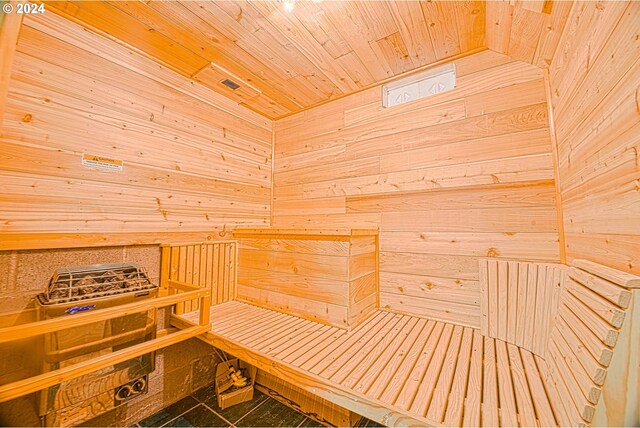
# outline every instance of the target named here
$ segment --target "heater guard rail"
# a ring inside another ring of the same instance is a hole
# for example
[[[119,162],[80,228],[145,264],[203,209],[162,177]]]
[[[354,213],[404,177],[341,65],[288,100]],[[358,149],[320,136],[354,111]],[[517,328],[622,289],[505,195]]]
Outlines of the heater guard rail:
[[[209,317],[210,295],[210,290],[186,283],[170,280],[167,287],[169,295],[148,300],[66,317],[33,322],[0,329],[0,343],[10,342],[83,325],[90,322],[97,322],[132,314],[179,304],[187,301],[198,300],[204,310],[200,310],[199,324],[180,331],[95,358],[63,368],[41,374],[0,386],[0,402],[8,401],[92,372],[157,350],[203,334],[210,329]]]

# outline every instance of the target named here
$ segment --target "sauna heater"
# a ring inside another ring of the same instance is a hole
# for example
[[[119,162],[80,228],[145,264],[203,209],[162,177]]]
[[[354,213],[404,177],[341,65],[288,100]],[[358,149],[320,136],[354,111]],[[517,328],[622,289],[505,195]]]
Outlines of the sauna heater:
[[[144,268],[136,263],[117,263],[61,268],[54,273],[45,292],[38,295],[36,299],[39,319],[43,320],[63,316],[67,317],[156,297],[158,293],[158,286],[152,282]],[[43,426],[73,426],[112,409],[147,391],[147,375],[155,369],[155,353],[150,353],[43,390],[38,394],[38,406]],[[43,338],[43,372],[51,371],[104,355],[155,338],[157,313],[153,309],[107,320],[94,322],[88,321],[82,326],[45,334]]]

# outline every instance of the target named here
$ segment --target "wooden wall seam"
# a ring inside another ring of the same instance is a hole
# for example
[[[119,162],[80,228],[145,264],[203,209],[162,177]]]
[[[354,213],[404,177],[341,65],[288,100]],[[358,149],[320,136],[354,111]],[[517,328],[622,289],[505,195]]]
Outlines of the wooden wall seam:
[[[549,126],[554,168],[554,178],[556,194],[556,210],[558,218],[558,233],[560,249],[560,263],[566,264],[566,254],[567,250],[566,245],[566,238],[564,230],[564,220],[560,179],[558,153],[558,144],[555,130],[554,115],[551,93],[551,85],[549,71],[546,67],[544,70],[545,88],[549,119]]]

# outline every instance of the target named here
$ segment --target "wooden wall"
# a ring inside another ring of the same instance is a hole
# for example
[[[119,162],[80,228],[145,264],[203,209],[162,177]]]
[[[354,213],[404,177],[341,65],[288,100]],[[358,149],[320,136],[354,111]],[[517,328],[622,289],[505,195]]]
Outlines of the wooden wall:
[[[120,45],[48,11],[43,15],[25,17],[20,33],[11,75],[0,143],[0,180],[2,187],[0,206],[0,233],[85,232],[184,232],[210,230],[213,226],[245,224],[268,225],[270,215],[272,122]],[[106,172],[87,169],[81,163],[82,152],[125,161],[123,172]]]
[[[279,120],[275,123],[274,225],[285,227],[380,227],[380,266],[381,306],[474,326],[479,326],[478,257],[499,257],[558,262],[559,253],[553,167],[543,73],[541,69],[490,51],[485,51],[456,61],[459,86],[453,91],[395,108],[382,109],[379,87]]]
[[[640,2],[577,2],[572,8],[569,19],[550,69],[552,99],[559,160],[559,178],[564,216],[568,260],[583,258],[636,274],[640,273],[640,38]]]

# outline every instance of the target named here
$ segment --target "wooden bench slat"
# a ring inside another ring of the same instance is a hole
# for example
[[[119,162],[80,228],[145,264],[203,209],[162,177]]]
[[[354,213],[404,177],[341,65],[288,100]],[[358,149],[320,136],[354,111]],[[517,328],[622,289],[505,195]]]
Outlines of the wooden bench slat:
[[[437,346],[441,338],[447,339],[450,335],[452,330],[452,326],[441,323],[437,323],[435,328],[409,375],[404,387],[393,404],[402,409],[408,410],[411,405],[434,354]]]
[[[342,384],[359,392],[367,391],[376,382],[380,376],[386,376],[386,372],[390,371],[393,367],[391,361],[399,355],[404,355],[402,347],[406,341],[411,339],[415,340],[416,332],[421,330],[419,320],[414,317],[410,317],[402,328],[402,330],[391,339],[382,352],[376,353],[375,349],[369,353],[375,358],[370,364],[362,363],[368,368],[356,379],[350,375]]]
[[[300,367],[312,358],[315,358],[322,349],[322,344],[328,342],[337,346],[337,344],[341,343],[347,332],[341,329],[338,329],[334,327],[330,327],[314,340],[310,341],[281,359],[284,361]]]
[[[337,358],[331,357],[324,359],[331,363],[327,365],[322,362],[317,366],[311,369],[311,372],[318,374],[330,379],[335,376],[336,379],[344,379],[359,362],[367,355],[368,351],[366,346],[369,342],[375,346],[380,345],[380,341],[388,335],[392,331],[396,332],[406,321],[406,317],[399,314],[394,314],[391,319],[387,319],[380,329],[367,331],[357,340],[348,341],[349,345],[339,348]]]
[[[519,349],[511,343],[507,343],[506,345],[510,367],[512,367],[511,374],[513,378],[513,388],[518,411],[519,421],[521,426],[536,426],[536,415],[524,368]],[[549,423],[548,419],[544,422]],[[555,420],[550,423],[553,424]]]
[[[455,374],[447,402],[446,413],[444,419],[444,423],[449,426],[459,426],[462,422],[463,408],[467,391],[467,387],[469,380],[470,363],[474,333],[474,329],[469,328],[465,328],[459,353],[458,352]]]
[[[486,427],[494,427],[499,425],[499,414],[498,391],[495,344],[494,339],[485,336],[484,341],[484,354],[483,377],[483,388],[482,407],[482,425]]]
[[[461,326],[454,326],[448,323],[445,327],[443,334],[434,351],[433,356],[423,377],[409,409],[409,412],[425,416],[428,405],[432,398],[440,372],[444,364],[451,343],[454,343],[460,339],[462,328]]]
[[[290,334],[282,337],[279,341],[270,344],[264,351],[269,355],[277,355],[285,350],[290,348],[292,342],[301,342],[309,337],[313,337],[316,332],[323,327],[314,322],[306,322],[301,328]]]
[[[464,404],[463,421],[462,426],[480,426],[481,416],[481,398],[483,382],[483,367],[484,339],[478,331],[474,331],[473,337],[473,341],[469,371],[469,376],[466,396]]]
[[[593,275],[575,267],[571,267],[568,272],[568,276],[602,297],[619,306],[620,308],[625,309],[628,307],[631,300],[632,294],[629,290],[609,281]]]
[[[587,306],[598,315],[614,327],[619,328],[622,326],[625,316],[625,311],[621,309],[615,304],[595,293],[580,283],[570,278],[566,282],[566,289],[577,298],[586,306]]]
[[[456,325],[445,357],[443,365],[437,377],[437,381],[436,386],[430,401],[422,412],[430,419],[435,421],[442,422],[445,414],[448,403],[447,400],[451,391],[455,374],[463,336],[465,328]]]
[[[508,264],[508,295],[507,299],[508,303],[507,306],[507,327],[506,340],[511,343],[515,343],[517,335],[516,321],[518,316],[517,312],[518,308],[518,289],[519,267],[519,262],[509,261]]]
[[[332,375],[326,374],[327,377],[349,388],[353,388],[356,383],[369,371],[371,377],[375,378],[378,374],[373,369],[380,356],[384,354],[388,346],[395,341],[401,335],[403,331],[409,331],[417,320],[409,316],[402,316],[394,326],[387,326],[370,340],[372,346],[362,346],[360,350],[353,356],[349,358],[341,368]],[[408,324],[412,324],[409,328],[408,329]]]
[[[617,329],[600,317],[587,306],[570,293],[564,293],[562,297],[562,304],[572,312],[580,321],[584,323],[587,327],[601,342],[610,347],[614,347],[616,343],[619,333]]]
[[[549,358],[555,358],[559,368],[565,370],[570,370],[578,386],[587,400],[596,405],[601,395],[601,389],[597,387],[564,339],[556,335],[552,340],[550,347],[555,353]]]
[[[525,308],[525,317],[524,321],[525,323],[523,344],[522,347],[531,351],[533,350],[533,338],[536,327],[536,307],[537,303],[538,269],[537,265],[533,264],[529,266],[529,275],[527,281],[527,304]]]
[[[419,356],[423,354],[423,350],[433,334],[436,326],[441,324],[428,319],[427,323],[414,344],[396,371],[400,376],[393,376],[388,384],[381,383],[373,388],[371,392],[374,397],[386,402],[395,403],[400,393],[405,389],[404,386],[408,378],[408,374],[410,374],[418,361]]]
[[[571,329],[566,326],[564,320],[559,320],[552,333],[552,338],[556,337],[560,337],[569,344],[570,347],[577,359],[595,384],[600,386],[604,383],[606,376],[606,368],[599,363],[580,341],[579,339]]]
[[[517,302],[516,325],[516,335],[515,344],[520,347],[524,347],[525,327],[526,312],[528,295],[527,294],[527,280],[529,273],[529,264],[524,263],[519,265],[518,272],[518,285]]]
[[[640,277],[615,269],[582,259],[573,260],[572,265],[605,279],[625,288],[640,288]]]
[[[553,411],[553,414],[559,426],[567,427],[575,425],[575,419],[570,411],[571,407],[566,407],[568,397],[567,393],[561,393],[551,376],[545,362],[539,357],[530,354],[526,355],[522,353],[528,375],[535,370],[543,383],[545,390],[549,398],[549,404]],[[534,404],[538,403],[537,399]],[[529,378],[531,380],[534,375]]]
[[[497,334],[495,337],[501,340],[507,340],[508,314],[508,262],[504,261],[497,261],[498,269],[498,280],[497,295],[498,306],[497,308],[498,312],[497,321],[498,319]]]
[[[415,360],[416,354],[412,354],[412,350],[417,350],[420,346],[417,341],[422,334],[429,321],[421,317],[414,324],[410,332],[402,339],[398,347],[389,346],[387,349],[388,358],[384,357],[380,359],[378,365],[382,365],[377,376],[367,383],[360,381],[354,389],[357,391],[364,392],[378,398],[385,386],[391,383],[392,378],[400,378],[404,377],[404,371],[399,371],[405,360]]]
[[[573,378],[572,372],[568,370],[563,366],[558,366],[559,358],[550,358],[545,361],[552,379],[561,396],[565,401],[565,408],[572,419],[574,425],[583,420],[589,422],[593,416],[595,408],[589,404],[580,390],[576,382]]]
[[[501,426],[518,426],[516,404],[510,364],[505,341],[496,341],[497,372],[498,376],[498,386],[500,405],[500,418]]]
[[[343,346],[345,341],[354,341],[358,339],[356,336],[357,335],[381,325],[387,317],[391,317],[391,314],[379,312],[373,317],[366,321],[364,326],[367,329],[358,329],[356,333],[357,334],[343,335],[344,340],[332,342],[328,347],[319,350],[319,352],[308,358],[304,363],[300,364],[300,367],[306,370],[309,370],[320,362],[328,355],[335,352],[340,346]],[[321,368],[324,369],[330,362],[329,360],[325,360],[326,365]],[[304,359],[304,356],[299,357]]]

